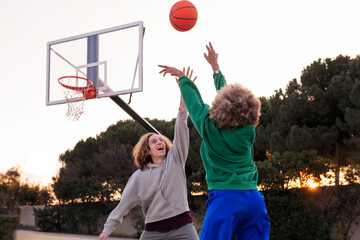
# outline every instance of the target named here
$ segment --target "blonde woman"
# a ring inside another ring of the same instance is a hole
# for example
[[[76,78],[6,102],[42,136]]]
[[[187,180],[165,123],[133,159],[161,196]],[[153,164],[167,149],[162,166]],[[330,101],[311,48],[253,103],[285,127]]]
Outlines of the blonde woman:
[[[227,84],[217,62],[218,56],[210,42],[206,47],[208,52],[203,55],[212,68],[214,81],[217,93],[211,107],[203,102],[201,95],[195,84],[187,78],[184,72],[172,67],[159,65],[164,76],[168,73],[179,78],[179,86],[191,119],[203,140],[200,151],[206,174],[206,179],[209,191],[209,198],[206,204],[207,209],[200,236],[200,240],[230,240],[233,235],[237,239],[268,240],[270,235],[270,222],[265,205],[263,195],[257,190],[258,172],[253,160],[253,145],[255,137],[255,127],[258,123],[260,115],[260,101],[247,89],[238,84]]]
[[[142,211],[145,217],[145,228],[141,236],[140,240],[148,240],[152,239],[160,240],[181,239],[198,240],[198,235],[194,226],[188,203],[187,194],[187,188],[185,170],[185,165],[188,153],[189,141],[189,132],[187,124],[188,113],[181,97],[180,105],[175,124],[173,144],[166,136],[151,133],[147,133],[142,136],[134,148],[133,153],[135,163],[138,168],[129,179],[123,192],[121,200],[115,209],[110,213],[104,226],[103,232],[99,236],[98,240],[105,240],[115,229],[122,221],[132,208],[138,205],[142,207]],[[191,78],[192,73],[189,68],[187,77]]]

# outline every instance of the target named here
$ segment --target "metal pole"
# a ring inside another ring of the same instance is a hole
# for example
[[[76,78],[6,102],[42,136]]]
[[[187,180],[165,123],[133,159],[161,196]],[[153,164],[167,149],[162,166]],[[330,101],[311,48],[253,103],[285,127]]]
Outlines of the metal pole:
[[[149,132],[153,132],[157,134],[160,134],[152,125],[140,116],[125,102],[118,96],[112,96],[111,99],[127,113],[147,131]]]
[[[96,36],[89,36],[87,39],[88,42],[87,47],[87,63],[90,64],[96,62],[98,62],[99,56],[99,39],[98,35],[94,35]],[[87,78],[91,80],[93,83],[93,85],[96,89],[98,85],[97,81],[98,79],[98,66],[92,66],[94,67],[89,67],[87,70]]]

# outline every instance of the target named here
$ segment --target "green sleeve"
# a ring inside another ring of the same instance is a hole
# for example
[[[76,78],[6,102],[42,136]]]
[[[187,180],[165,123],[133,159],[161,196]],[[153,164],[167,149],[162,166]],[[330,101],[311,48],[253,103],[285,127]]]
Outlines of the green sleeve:
[[[225,77],[222,74],[220,70],[218,73],[216,73],[214,72],[213,76],[214,82],[216,89],[216,90],[220,90],[226,83]]]
[[[194,125],[198,131],[201,136],[203,136],[204,125],[204,121],[208,114],[209,110],[209,106],[203,102],[201,95],[198,89],[192,80],[184,76],[183,76],[179,78],[179,85],[182,96],[190,117]]]

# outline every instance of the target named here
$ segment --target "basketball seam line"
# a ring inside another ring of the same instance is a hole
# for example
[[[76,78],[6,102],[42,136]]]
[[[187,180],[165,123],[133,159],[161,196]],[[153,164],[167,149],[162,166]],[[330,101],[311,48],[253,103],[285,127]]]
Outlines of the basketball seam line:
[[[197,9],[191,6],[187,6],[179,8],[174,11],[170,13],[171,15],[176,12],[182,9],[187,8],[194,8],[195,10]]]
[[[171,20],[171,21],[174,25],[180,29],[185,30],[189,30],[191,29],[183,28],[179,26]]]
[[[187,20],[197,20],[197,18],[185,18],[175,17],[173,16],[174,19]]]

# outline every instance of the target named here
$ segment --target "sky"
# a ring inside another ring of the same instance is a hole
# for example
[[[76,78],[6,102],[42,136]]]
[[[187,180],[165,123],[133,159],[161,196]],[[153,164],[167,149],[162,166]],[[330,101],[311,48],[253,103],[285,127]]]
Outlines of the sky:
[[[73,148],[79,140],[96,136],[120,120],[130,119],[129,115],[125,112],[108,97],[85,102],[85,114],[77,121],[70,121],[65,115],[67,109],[66,104],[46,106],[46,50],[47,42],[142,20],[145,27],[143,58],[143,91],[133,94],[130,106],[142,117],[170,120],[176,116],[180,97],[179,90],[173,77],[163,77],[159,73],[158,63],[179,68],[191,66],[197,78],[196,83],[205,103],[211,104],[216,93],[213,85],[211,68],[203,57],[206,50],[205,46],[210,40],[219,55],[218,61],[221,70],[229,83],[237,82],[252,90],[255,95],[269,97],[278,89],[285,89],[288,82],[295,78],[299,81],[302,70],[317,59],[334,58],[340,54],[355,57],[360,53],[360,38],[358,13],[360,5],[359,0],[221,0],[192,0],[198,11],[198,20],[194,28],[187,32],[179,32],[173,29],[169,21],[169,11],[176,0],[8,0],[0,0],[0,81],[2,89],[0,96],[0,172],[4,173],[12,167],[19,167],[24,178],[33,184],[49,185],[60,168],[59,155]],[[121,95],[122,99],[127,102],[130,95]]]

